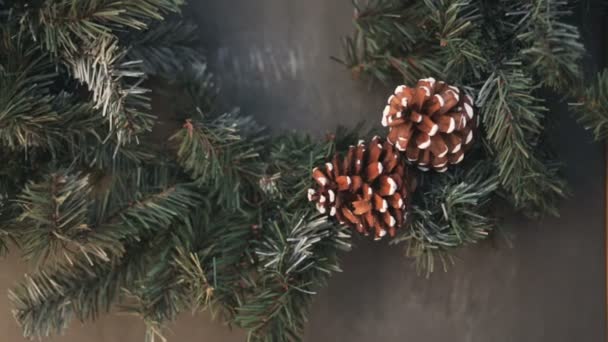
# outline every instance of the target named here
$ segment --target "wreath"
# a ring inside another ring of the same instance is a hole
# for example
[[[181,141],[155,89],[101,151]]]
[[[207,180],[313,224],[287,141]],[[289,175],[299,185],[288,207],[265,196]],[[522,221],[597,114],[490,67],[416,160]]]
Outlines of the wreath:
[[[162,336],[163,327],[182,311],[212,310],[224,322],[247,330],[253,341],[293,341],[301,338],[312,296],[339,269],[338,254],[351,248],[351,232],[404,245],[422,272],[432,272],[437,263],[447,267],[453,249],[486,239],[501,221],[496,207],[507,205],[531,217],[557,213],[556,204],[568,192],[544,130],[552,104],[546,94],[556,94],[599,140],[608,136],[608,73],[599,73],[596,81],[588,81],[581,68],[585,55],[578,28],[566,22],[573,12],[567,0],[506,1],[444,0],[407,1],[383,0],[355,3],[355,34],[344,41],[345,55],[341,61],[356,77],[397,87],[384,104],[379,104],[377,121],[386,128],[374,136],[359,129],[340,129],[323,140],[296,132],[272,134],[249,117],[217,105],[218,86],[208,70],[196,37],[196,27],[179,18],[181,0],[55,0],[25,1],[0,0],[0,152],[5,163],[0,169],[0,252],[16,249],[37,268],[10,292],[16,318],[26,336],[47,336],[64,331],[72,319],[88,321],[117,307],[140,316],[148,326],[147,340]]]

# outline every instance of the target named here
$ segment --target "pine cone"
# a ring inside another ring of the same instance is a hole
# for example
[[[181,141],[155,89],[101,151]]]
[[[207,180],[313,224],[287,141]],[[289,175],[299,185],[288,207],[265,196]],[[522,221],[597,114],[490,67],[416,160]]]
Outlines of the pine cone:
[[[410,192],[414,190],[415,182],[403,157],[395,150],[393,145],[384,141],[378,137],[374,137],[368,149],[361,140],[357,147],[351,145],[344,159],[335,154],[332,162],[313,169],[312,176],[318,185],[316,189],[309,189],[308,196],[309,201],[316,202],[317,209],[322,213],[337,218],[340,222],[348,225],[365,235],[374,234],[375,239],[380,239],[388,233],[391,237],[395,235],[396,231],[404,225],[405,218]]]
[[[432,168],[439,172],[446,172],[448,164],[457,164],[461,162],[467,149],[472,145],[474,130],[476,126],[475,110],[472,97],[463,93],[457,88],[440,81],[436,82],[434,78],[420,79],[414,89],[403,85],[396,88],[395,93],[388,100],[388,104],[384,110],[382,124],[391,128],[387,140],[395,145],[398,150],[404,151],[409,161],[417,165],[420,170],[427,171]]]

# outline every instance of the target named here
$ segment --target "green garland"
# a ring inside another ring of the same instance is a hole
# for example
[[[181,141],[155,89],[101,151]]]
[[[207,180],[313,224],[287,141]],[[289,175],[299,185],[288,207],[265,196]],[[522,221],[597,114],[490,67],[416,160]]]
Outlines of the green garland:
[[[351,248],[350,230],[317,214],[306,198],[313,168],[342,153],[363,134],[357,130],[340,130],[326,142],[295,132],[274,137],[248,117],[234,111],[224,111],[216,105],[217,90],[194,37],[195,27],[179,20],[180,0],[56,0],[26,1],[0,0],[0,152],[5,162],[0,171],[0,252],[18,249],[38,267],[9,293],[25,336],[46,336],[62,332],[74,318],[85,322],[115,308],[137,314],[146,322],[148,342],[162,335],[163,326],[185,311],[210,310],[227,323],[247,330],[252,341],[300,341],[312,297],[339,268],[338,254]],[[434,76],[458,85],[477,95],[483,135],[462,165],[442,175],[430,173],[419,176],[406,227],[392,242],[403,243],[422,271],[432,272],[437,260],[450,262],[450,250],[485,239],[499,223],[492,206],[501,197],[516,209],[532,215],[556,214],[556,201],[567,193],[544,137],[545,101],[540,91],[548,88],[570,99],[582,122],[598,139],[608,136],[607,72],[586,90],[580,66],[584,51],[576,27],[564,23],[570,13],[566,0],[499,1],[495,6],[481,0],[378,0],[357,4],[356,35],[346,40],[346,64],[356,76],[367,75],[390,84],[414,84],[420,77]],[[173,118],[157,118],[151,107],[151,95],[176,105]],[[156,126],[172,133],[167,138],[155,133]]]

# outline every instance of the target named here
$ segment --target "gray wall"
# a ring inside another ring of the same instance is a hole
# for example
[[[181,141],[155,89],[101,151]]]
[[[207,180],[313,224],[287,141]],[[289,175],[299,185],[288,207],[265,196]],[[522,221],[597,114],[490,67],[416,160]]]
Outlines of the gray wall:
[[[410,262],[404,258],[402,248],[357,238],[355,250],[345,255],[343,265],[344,272],[333,277],[328,287],[316,297],[306,335],[306,341],[455,341],[538,342],[603,341],[605,328],[603,199],[604,187],[603,154],[601,146],[592,143],[589,135],[576,125],[567,112],[565,104],[555,101],[549,116],[561,122],[552,131],[560,158],[566,162],[565,172],[572,189],[572,196],[561,204],[561,218],[527,221],[515,216],[508,218],[504,226],[513,243],[511,248],[500,238],[463,250],[456,264],[448,273],[438,272],[427,279],[417,276]],[[222,78],[223,98],[226,103],[240,105],[245,113],[253,115],[276,130],[299,129],[320,134],[338,125],[363,120],[376,126],[387,93],[386,89],[366,89],[365,83],[352,81],[349,74],[328,58],[340,54],[339,38],[349,32],[352,12],[349,0],[242,0],[192,1],[192,14],[201,27],[201,34],[208,45],[212,67]],[[113,316],[83,327],[76,324],[66,337],[51,339],[58,342],[77,341],[141,341],[143,325],[133,318]],[[243,332],[232,332],[218,323],[210,323],[206,316],[192,317],[185,315],[173,327],[170,341],[244,341]],[[0,341],[21,341],[4,296],[0,297]],[[24,269],[14,254],[8,261],[0,263],[0,290],[4,290],[23,274]],[[591,55],[599,57],[602,27],[596,11],[587,21],[595,39],[591,39]]]

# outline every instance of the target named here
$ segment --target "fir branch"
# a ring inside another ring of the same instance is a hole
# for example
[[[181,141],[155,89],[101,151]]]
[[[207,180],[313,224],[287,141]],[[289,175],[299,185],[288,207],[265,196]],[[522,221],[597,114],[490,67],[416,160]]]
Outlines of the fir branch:
[[[444,270],[451,261],[450,252],[457,248],[476,243],[486,238],[489,233],[494,229],[495,223],[490,214],[490,201],[500,184],[493,165],[488,162],[479,162],[466,170],[458,169],[453,173],[449,173],[440,177],[428,177],[419,189],[408,219],[408,228],[390,242],[395,244],[406,243],[407,247],[406,251],[407,255],[416,259],[417,268],[419,272],[426,272],[427,276],[434,271],[435,265],[438,258],[443,264]]]
[[[355,8],[355,22],[356,32],[352,38],[345,38],[344,43],[346,54],[344,64],[352,70],[354,77],[359,77],[361,73],[368,74],[383,82],[395,81],[395,70],[408,83],[414,82],[423,77],[430,75],[441,76],[443,66],[436,57],[438,45],[432,45],[427,42],[433,38],[433,33],[425,29],[427,20],[423,2],[417,1],[378,0],[372,1],[354,2]]]
[[[0,170],[0,256],[7,253],[9,244],[18,245],[18,236],[21,230],[16,227],[15,222],[22,212],[17,202],[17,197],[22,191],[25,184],[31,179],[39,178],[41,174],[46,171],[35,165],[42,160],[32,152],[26,158],[21,151],[12,151],[5,149],[0,151],[0,159],[5,161],[3,166]]]
[[[564,0],[535,0],[514,2],[515,8],[508,12],[506,16],[511,16],[516,22],[514,29],[517,33],[517,39],[522,43],[523,47],[519,52],[529,69],[538,75],[542,84],[567,94],[572,95],[571,91],[582,82],[582,73],[581,62],[585,52],[578,28],[564,21],[572,14],[569,2]]]
[[[26,277],[25,281],[10,292],[10,298],[16,308],[15,316],[22,326],[25,336],[46,336],[63,331],[74,316],[82,321],[95,319],[102,311],[108,312],[112,305],[121,299],[120,292],[124,286],[132,292],[149,269],[168,261],[162,257],[175,246],[170,243],[175,232],[172,228],[179,229],[193,206],[197,203],[191,194],[183,193],[182,185],[150,196],[130,205],[109,218],[110,223],[97,228],[88,237],[88,243],[100,249],[100,253],[92,255],[80,254],[69,258],[67,262],[59,263]],[[112,251],[108,246],[114,246]],[[102,246],[108,247],[102,250]]]
[[[132,62],[124,61],[125,51],[120,50],[117,42],[109,39],[100,39],[90,46],[82,48],[79,53],[66,56],[65,63],[69,66],[74,78],[86,85],[91,93],[94,108],[99,110],[102,116],[107,117],[110,127],[116,132],[119,145],[129,141],[134,136],[151,130],[154,117],[148,113],[150,109],[149,99],[146,95],[148,90],[140,87],[145,75],[139,68],[139,62]]]
[[[196,37],[196,25],[175,20],[161,23],[145,31],[135,32],[129,34],[124,41],[128,49],[127,58],[130,60],[142,60],[143,71],[148,75],[158,75],[170,79],[176,78],[192,65],[200,65],[204,64],[204,59],[199,47],[199,43]]]
[[[182,0],[135,0],[127,2],[114,0],[90,0],[77,2],[62,0],[58,1],[46,1],[16,11],[15,17],[22,27],[22,32],[30,32],[35,41],[39,40],[47,51],[69,67],[74,77],[85,84],[91,92],[95,108],[100,110],[103,116],[108,118],[112,130],[116,135],[120,146],[139,134],[151,130],[153,119],[149,113],[149,99],[144,95],[148,90],[139,87],[145,75],[138,67],[136,61],[124,61],[126,52],[119,47],[116,32],[126,29],[142,30],[147,28],[150,20],[162,20],[164,13],[178,11]]]
[[[153,145],[147,144],[133,144],[119,145],[118,137],[114,135],[110,136],[110,129],[92,103],[80,101],[74,94],[62,92],[53,101],[54,108],[60,115],[60,119],[52,126],[46,128],[50,130],[54,129],[62,132],[60,139],[61,143],[56,149],[60,149],[63,153],[56,153],[62,158],[66,158],[66,163],[79,165],[84,168],[92,168],[111,171],[135,169],[144,163],[152,160],[155,153]]]
[[[129,245],[127,249],[129,253],[110,262],[93,259],[95,263],[91,264],[91,259],[80,256],[73,259],[71,263],[56,264],[52,268],[39,271],[35,274],[25,276],[25,280],[9,292],[9,297],[15,308],[13,312],[17,320],[20,324],[26,337],[45,336],[62,333],[74,317],[81,321],[94,320],[103,312],[108,312],[115,303],[120,300],[122,286],[130,287],[142,276],[144,270],[151,264],[159,261],[155,258],[157,251],[156,246],[150,245],[145,239]]]
[[[4,147],[11,149],[18,149],[36,146],[49,147],[57,137],[56,132],[47,129],[47,125],[54,123],[59,119],[52,105],[53,98],[49,89],[56,74],[46,55],[23,41],[22,36],[13,32],[8,28],[0,26],[0,90],[0,141]]]
[[[40,182],[28,184],[18,199],[22,213],[16,221],[16,225],[20,226],[20,237],[21,247],[26,257],[35,259],[39,263],[55,259],[59,255],[64,255],[69,258],[68,254],[85,253],[90,252],[81,239],[91,231],[88,222],[88,211],[91,188],[86,175],[74,174],[64,171],[58,171],[48,175]]]
[[[193,313],[208,307],[214,295],[214,288],[207,278],[207,273],[204,269],[198,256],[193,253],[187,253],[181,249],[177,248],[174,256],[168,255],[171,261],[166,267],[164,262],[161,267],[156,267],[144,277],[140,285],[130,293],[135,303],[127,307],[128,312],[134,312],[142,317],[147,327],[145,341],[154,342],[157,337],[166,342],[162,332],[166,323],[174,321],[181,312],[191,309]],[[161,281],[153,284],[152,281]]]
[[[292,133],[283,135],[273,138],[269,153],[266,175],[262,180],[262,185],[266,191],[273,197],[280,199],[282,205],[286,208],[302,208],[308,205],[306,193],[310,185],[311,170],[317,165],[324,163],[331,155],[333,151],[331,142],[319,143],[317,139],[305,134]]]
[[[175,222],[181,220],[188,215],[189,211],[201,202],[201,196],[190,184],[179,184],[153,193],[139,195],[142,197],[113,213],[101,224],[97,227],[95,233],[89,237],[93,245],[111,245],[122,244],[139,240],[143,236],[165,230]],[[120,251],[121,247],[116,249]]]
[[[161,257],[164,262],[151,269],[131,294],[137,304],[129,306],[128,310],[141,316],[148,326],[147,341],[154,341],[155,336],[162,338],[162,330],[166,323],[175,320],[178,314],[187,310],[194,312],[210,309],[214,312],[218,309],[224,312],[228,319],[234,315],[233,311],[238,304],[244,290],[243,281],[252,267],[252,258],[248,253],[250,241],[254,233],[251,222],[251,217],[247,214],[221,212],[215,206],[198,208],[191,216],[191,222],[176,230],[173,236],[173,248],[165,252]],[[218,213],[210,218],[212,212]]]
[[[345,153],[354,142],[358,141],[361,136],[370,135],[367,131],[363,130],[363,123],[351,128],[339,127],[332,133],[328,133],[324,140],[310,135],[294,132],[286,133],[272,138],[267,152],[265,175],[260,181],[260,186],[267,195],[268,200],[276,201],[284,210],[295,210],[309,206],[307,192],[311,185],[311,173],[313,168],[323,163],[335,153]]]
[[[9,292],[9,297],[15,307],[14,314],[23,329],[24,336],[30,337],[37,336],[49,336],[53,334],[58,334],[64,331],[74,316],[82,320],[95,319],[101,310],[108,311],[118,294],[120,286],[126,281],[119,278],[130,275],[130,270],[124,269],[119,265],[108,263],[99,263],[97,267],[92,270],[87,260],[76,260],[70,265],[61,265],[50,273],[47,269],[33,276],[26,275],[25,281]]]
[[[543,159],[538,150],[538,145],[541,138],[544,114],[547,110],[542,101],[532,95],[537,88],[521,69],[521,63],[513,62],[504,64],[504,69],[493,73],[488,79],[480,91],[478,103],[481,108],[481,116],[489,146],[499,171],[499,177],[502,188],[517,210],[527,210],[529,214],[536,215],[543,213],[558,214],[555,207],[557,199],[565,196],[565,185],[558,175],[559,168]]]
[[[439,44],[441,59],[446,62],[442,71],[448,79],[461,82],[477,80],[488,70],[488,54],[485,50],[486,47],[481,44],[482,36],[481,28],[483,24],[478,3],[470,0],[424,0],[429,12],[429,21],[427,29],[434,33],[435,40],[428,44]]]
[[[95,42],[99,39],[112,39],[115,31],[127,29],[142,30],[147,28],[149,20],[162,20],[165,12],[178,12],[184,0],[131,0],[127,2],[118,0],[88,0],[75,2],[70,0],[52,0],[42,2],[38,5],[28,7],[19,19],[24,29],[32,33],[35,40],[39,40],[47,50],[56,56],[66,52],[70,54],[78,52],[83,44],[88,45]]]
[[[331,273],[340,271],[337,262],[337,252],[350,249],[349,235],[346,231],[327,222],[325,218],[319,219],[310,218],[306,213],[287,214],[282,212],[279,219],[270,222],[262,228],[263,237],[256,249],[261,267],[255,291],[239,309],[235,320],[236,324],[249,330],[249,339],[255,341],[283,341],[300,340],[312,296],[319,287],[325,284]]]
[[[177,155],[178,162],[191,176],[196,183],[211,187],[220,196],[219,200],[227,203],[233,208],[240,208],[241,200],[239,196],[232,196],[231,194],[258,188],[258,182],[262,168],[262,164],[259,160],[259,153],[261,144],[264,138],[255,127],[250,118],[237,117],[233,114],[225,114],[213,119],[207,119],[202,113],[199,121],[188,119],[181,129],[169,139],[179,144]],[[248,134],[242,130],[253,126],[254,132]]]
[[[579,102],[571,105],[578,117],[578,119],[585,129],[590,130],[596,140],[604,140],[608,138],[608,71],[604,70],[597,75],[595,82],[594,82],[587,88],[582,90],[582,92],[579,96]]]
[[[137,179],[141,178],[140,172],[134,175],[118,174],[110,178],[110,191],[104,189],[98,194],[97,186],[107,187],[108,182],[94,174],[74,175],[64,172],[59,172],[46,177],[42,182],[29,184],[18,198],[22,213],[14,225],[19,228],[19,242],[26,255],[35,259],[57,261],[50,256],[63,256],[70,262],[75,255],[82,254],[87,258],[92,255],[101,260],[108,260],[113,256],[119,256],[125,253],[124,246],[126,242],[137,240],[150,232],[160,231],[188,214],[189,210],[200,202],[200,196],[188,184],[180,184],[162,189],[137,188]],[[130,185],[116,179],[125,176]],[[159,180],[152,180],[151,184],[160,184]]]
[[[346,38],[344,43],[346,52],[346,64],[356,76],[363,72],[383,82],[396,81],[404,81],[408,84],[413,84],[419,79],[432,75],[437,77],[462,80],[464,78],[477,79],[487,68],[487,53],[480,43],[481,29],[481,17],[476,3],[466,0],[427,0],[418,2],[382,0],[380,1],[367,1],[364,6],[355,2],[355,23],[356,31],[352,38]],[[402,80],[395,77],[398,73]]]

